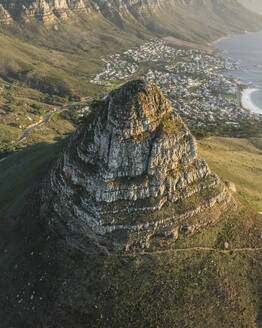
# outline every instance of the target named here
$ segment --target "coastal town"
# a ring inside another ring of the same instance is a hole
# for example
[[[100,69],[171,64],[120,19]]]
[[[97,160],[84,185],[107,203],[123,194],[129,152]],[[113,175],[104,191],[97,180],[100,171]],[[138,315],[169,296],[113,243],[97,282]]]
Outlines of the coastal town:
[[[160,87],[163,92],[172,104],[175,111],[180,114],[189,126],[211,126],[220,123],[225,125],[238,126],[248,118],[257,121],[262,121],[262,115],[250,111],[244,108],[241,103],[241,90],[243,87],[239,81],[224,76],[223,72],[231,71],[240,69],[240,64],[220,54],[211,54],[199,49],[182,48],[172,47],[165,40],[152,40],[139,47],[130,49],[120,54],[115,54],[107,58],[101,58],[105,65],[105,71],[98,73],[90,82],[103,86],[115,85],[130,79],[139,78],[150,80]]]

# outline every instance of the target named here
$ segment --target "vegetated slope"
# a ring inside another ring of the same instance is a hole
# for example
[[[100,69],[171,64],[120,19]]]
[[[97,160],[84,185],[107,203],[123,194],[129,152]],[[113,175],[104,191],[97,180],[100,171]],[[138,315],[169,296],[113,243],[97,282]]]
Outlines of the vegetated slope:
[[[227,254],[205,251],[171,252],[166,254],[138,255],[131,257],[121,257],[88,256],[77,250],[67,249],[63,243],[58,249],[56,237],[52,242],[52,234],[33,216],[25,216],[18,229],[8,234],[13,240],[5,243],[7,234],[2,236],[1,253],[1,305],[2,327],[36,327],[42,322],[42,327],[150,327],[171,325],[173,327],[227,327],[231,325],[253,327],[261,327],[261,252],[244,252]],[[188,237],[175,247],[205,246],[223,248],[226,241],[230,244],[229,248],[240,247],[261,247],[260,237],[261,233],[261,217],[257,216],[250,209],[235,217],[229,214],[221,223],[192,237]],[[35,203],[37,195],[29,199],[36,209],[41,204]],[[25,251],[17,253],[19,245],[27,245]],[[54,305],[50,300],[56,296]],[[10,250],[13,243],[15,250]],[[41,309],[42,315],[38,314]]]
[[[31,195],[24,213],[18,222],[11,222],[17,229],[6,230],[1,242],[2,253],[0,265],[2,273],[1,277],[0,312],[4,327],[72,327],[76,328],[89,327],[226,327],[234,326],[261,327],[261,236],[262,218],[252,210],[235,201],[210,203],[207,211],[203,210],[192,217],[185,215],[181,222],[175,220],[168,228],[166,210],[171,209],[176,220],[184,206],[195,200],[199,205],[209,199],[213,188],[223,186],[220,181],[215,185],[206,180],[207,196],[204,189],[194,192],[201,197],[190,199],[189,193],[191,185],[188,179],[194,175],[194,168],[189,164],[197,161],[192,150],[192,137],[178,139],[182,132],[188,131],[179,118],[172,113],[169,106],[156,88],[146,87],[140,82],[131,82],[93,106],[102,114],[89,116],[70,142],[52,170],[41,190],[37,189]],[[152,194],[151,205],[157,205],[156,210],[148,210],[139,199],[145,196],[148,191],[161,194],[164,184],[169,198],[160,210],[156,193]],[[131,210],[137,209],[137,216],[130,212],[123,219],[119,210],[125,210],[124,203],[113,199],[120,196],[132,198]],[[145,161],[139,161],[149,141],[152,142],[151,158],[157,160],[166,159],[160,166],[153,159],[145,169]],[[183,184],[177,184],[174,195],[168,182],[176,176],[184,177]],[[135,230],[133,221],[136,217],[150,223]],[[90,181],[100,174],[96,190],[89,185],[85,175],[89,176]],[[111,131],[109,161],[105,161],[107,150],[107,134]],[[144,168],[148,177],[148,184],[143,187],[144,175],[135,176]],[[80,216],[79,211],[85,205],[89,217]],[[162,217],[152,233],[150,224],[158,218]],[[100,165],[92,166],[91,159],[100,158]],[[55,198],[47,187],[50,182],[56,193]],[[195,231],[190,228],[190,222],[199,225]],[[199,174],[205,172],[206,165],[203,161]],[[196,179],[196,188],[201,186],[199,175]],[[174,233],[177,222],[180,227],[178,235]],[[177,162],[181,165],[172,168],[168,166]],[[219,251],[225,248],[232,251],[227,253]],[[119,116],[126,119],[120,125]],[[156,177],[155,188],[150,183]],[[207,178],[214,176],[206,170]],[[220,220],[214,220],[215,215],[220,215]],[[123,158],[125,148],[130,150]],[[101,216],[98,225],[94,220]],[[124,228],[132,223],[131,230]],[[120,249],[133,250],[121,253]],[[203,247],[196,251],[194,246]],[[164,119],[168,113],[170,120]],[[228,201],[230,192],[226,191]],[[104,110],[109,115],[102,115]],[[178,207],[171,207],[177,202]],[[117,172],[122,176],[116,178]],[[208,247],[215,250],[202,249]]]
[[[260,0],[238,0],[240,3],[248,9],[254,12],[262,14],[262,4]]]
[[[199,150],[201,157],[205,158],[214,172],[215,172],[225,181],[230,181],[234,182],[238,193],[247,200],[252,202],[256,206],[258,211],[262,211],[262,188],[261,184],[262,164],[262,138],[252,138],[246,139],[232,138],[210,137],[199,140]]]
[[[137,37],[125,32],[119,33],[119,30],[111,30],[112,24],[105,22],[99,24],[100,20],[98,18],[92,32],[97,32],[96,36],[89,36],[89,33],[79,32],[79,27],[75,29],[71,26],[63,25],[60,29],[58,34],[53,30],[46,29],[40,22],[38,28],[33,37],[40,43],[24,41],[13,35],[0,34],[1,45],[0,54],[0,88],[5,87],[0,92],[0,119],[1,123],[0,140],[0,147],[1,151],[13,149],[12,143],[19,138],[25,128],[39,121],[54,109],[66,103],[75,101],[82,97],[92,97],[100,91],[98,87],[89,82],[93,75],[102,68],[99,56],[108,54],[108,46],[112,53],[123,46],[129,47],[140,42]],[[111,42],[109,38],[105,46],[103,43],[101,34],[106,35],[116,36]],[[88,39],[87,49],[83,51],[81,42],[82,38]],[[67,36],[67,29],[71,30]]]
[[[27,23],[33,20],[44,22],[46,24],[54,24],[63,21],[78,21],[89,16],[91,20],[93,15],[98,13],[107,20],[119,27],[125,28],[132,27],[135,31],[139,31],[143,32],[143,27],[157,33],[166,33],[177,34],[181,31],[184,37],[186,31],[199,39],[206,40],[214,33],[222,34],[222,33],[239,31],[248,28],[256,28],[260,25],[259,18],[255,15],[251,15],[235,0],[185,0],[174,0],[176,1],[164,0],[158,1],[154,0],[150,0],[138,2],[127,0],[119,2],[113,1],[88,1],[84,0],[55,2],[51,1],[21,1],[13,0],[9,1],[1,0],[2,15],[1,17],[2,23],[7,24],[25,22]],[[201,33],[209,27],[210,34]],[[181,23],[183,19],[184,26],[181,29]]]

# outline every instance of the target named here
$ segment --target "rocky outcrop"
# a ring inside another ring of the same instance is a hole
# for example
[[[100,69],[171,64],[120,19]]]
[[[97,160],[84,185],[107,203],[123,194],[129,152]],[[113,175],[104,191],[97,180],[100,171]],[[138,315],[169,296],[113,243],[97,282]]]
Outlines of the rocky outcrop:
[[[2,23],[9,24],[12,20],[12,19],[8,11],[4,8],[2,4],[0,2],[0,23]]]
[[[120,16],[128,18],[134,19],[140,16],[142,17],[151,15],[158,9],[164,6],[166,6],[168,1],[151,0],[135,1],[116,1],[94,0],[78,0],[74,1],[70,0],[36,0],[30,1],[4,0],[0,0],[0,5],[5,14],[3,17],[2,22],[8,22],[10,16],[15,21],[21,21],[28,22],[31,18],[35,18],[46,23],[52,23],[60,20],[64,20],[79,13],[88,13],[93,10],[94,11],[102,14],[108,19],[120,18]]]
[[[49,223],[52,229],[65,236],[68,243],[75,247],[84,248],[84,245],[92,240],[103,250],[126,250],[149,248],[158,243],[159,236],[166,241],[166,245],[175,241],[180,234],[192,233],[205,225],[216,222],[227,205],[230,197],[216,175],[212,174],[205,162],[197,158],[195,140],[188,129],[156,86],[142,81],[131,81],[108,95],[105,99],[93,104],[91,112],[76,132],[48,178],[42,193],[42,215],[49,217]]]
[[[0,0],[1,11],[5,12],[3,16],[2,22],[8,22],[10,17],[12,17],[14,21],[21,21],[28,22],[32,17],[47,23],[51,23],[58,20],[65,19],[80,12],[84,12],[87,13],[93,10],[101,13],[108,18],[114,18],[118,16],[128,17],[132,16],[136,17],[139,16],[152,15],[156,9],[159,9],[163,4],[157,0],[129,1],[123,1],[85,0],[78,0],[74,1],[70,0],[35,0],[31,1],[27,0],[23,1],[11,0]]]
[[[0,4],[5,12],[8,13],[8,16],[12,17],[13,21],[22,22],[30,22],[31,19],[34,18],[41,21],[45,23],[53,23],[62,20],[66,19],[71,16],[78,13],[79,11],[88,12],[90,11],[91,6],[89,1],[80,0],[74,1],[68,0],[46,0],[24,1],[10,0],[12,1],[1,0]],[[4,22],[4,19],[1,20]],[[8,22],[8,19],[5,20]]]
[[[197,1],[193,0],[123,0],[43,0],[0,0],[0,22],[5,23],[9,23],[10,19],[15,22],[30,22],[32,18],[39,20],[45,23],[52,23],[67,19],[82,13],[86,14],[91,13],[101,14],[107,19],[114,23],[121,24],[126,20],[130,23],[135,22],[146,26],[154,30],[158,27],[159,32],[171,29],[165,23],[165,17],[171,16],[181,24],[181,17],[197,24],[197,29],[200,22],[204,23],[202,13],[207,14],[212,18],[214,24],[219,24],[223,30],[229,28],[231,32],[237,30],[242,30],[241,24],[236,22],[242,19],[243,28],[256,29],[260,27],[259,21],[260,17],[257,15],[249,13],[235,0],[220,1],[210,0],[201,0]],[[230,24],[226,24],[225,12],[232,18]],[[177,27],[176,23],[173,23]],[[177,33],[181,27],[179,27]]]
[[[24,40],[25,34],[34,43],[37,39],[50,48],[50,40],[56,38],[55,49],[64,38],[63,34],[66,29],[71,48],[71,33],[74,39],[74,33],[81,35],[80,48],[86,52],[88,46],[97,39],[103,42],[102,47],[112,46],[113,38],[117,44],[122,43],[123,48],[133,44],[132,39],[142,40],[154,37],[169,36],[189,41],[202,42],[212,41],[224,36],[247,31],[256,31],[262,29],[261,16],[247,10],[236,0],[197,0],[120,0],[0,0],[0,23],[3,32],[14,33]],[[123,32],[134,37],[130,38],[123,35],[119,39],[119,33]],[[75,25],[72,29],[68,29],[68,25]],[[44,32],[39,39],[40,29]],[[63,52],[66,46],[63,41]]]

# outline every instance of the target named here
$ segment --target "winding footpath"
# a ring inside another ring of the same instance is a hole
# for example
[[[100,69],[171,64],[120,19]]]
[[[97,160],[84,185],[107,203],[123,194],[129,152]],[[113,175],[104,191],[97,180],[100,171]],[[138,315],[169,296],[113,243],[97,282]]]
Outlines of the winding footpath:
[[[132,257],[132,256],[143,255],[152,255],[170,253],[175,253],[193,251],[197,251],[201,252],[203,251],[207,252],[214,251],[214,252],[226,254],[236,252],[238,253],[243,252],[257,252],[262,251],[262,247],[250,248],[252,247],[240,248],[224,249],[220,249],[209,247],[204,247],[198,246],[200,247],[195,246],[197,247],[180,248],[174,249],[160,250],[149,252],[132,253],[128,254],[123,254],[123,256]]]

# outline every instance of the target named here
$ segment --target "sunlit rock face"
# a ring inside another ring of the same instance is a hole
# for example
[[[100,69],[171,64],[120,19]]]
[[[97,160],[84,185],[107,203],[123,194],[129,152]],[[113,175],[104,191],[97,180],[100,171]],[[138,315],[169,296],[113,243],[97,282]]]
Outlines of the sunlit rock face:
[[[61,235],[74,247],[84,248],[91,239],[97,246],[106,251],[120,251],[143,250],[155,247],[169,247],[181,235],[192,233],[209,224],[217,221],[227,206],[230,197],[216,175],[212,174],[205,162],[197,158],[195,140],[188,129],[156,86],[150,83],[138,80],[130,82],[111,92],[107,98],[94,104],[85,121],[72,137],[68,145],[47,180],[42,193],[43,201],[42,213],[48,217],[50,226]]]
[[[8,23],[12,18],[12,21],[21,22],[30,22],[32,18],[33,18],[48,24],[63,20],[76,14],[80,11],[80,12],[89,13],[92,7],[90,1],[80,0],[25,0],[21,1],[15,0],[0,0],[0,23]],[[5,12],[2,14],[3,10]]]
[[[129,17],[133,15],[133,10],[135,16],[142,14],[152,14],[155,8],[159,7],[158,1],[148,1],[146,0],[141,2],[125,1],[85,0],[0,0],[0,23],[9,23],[10,21],[23,22],[30,22],[32,18],[48,24],[71,18],[78,15],[78,13],[82,13],[87,14],[91,12],[101,13],[109,18],[117,16],[127,16]]]

